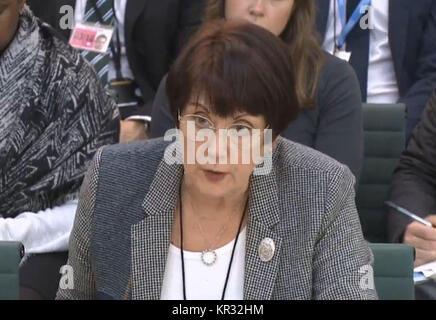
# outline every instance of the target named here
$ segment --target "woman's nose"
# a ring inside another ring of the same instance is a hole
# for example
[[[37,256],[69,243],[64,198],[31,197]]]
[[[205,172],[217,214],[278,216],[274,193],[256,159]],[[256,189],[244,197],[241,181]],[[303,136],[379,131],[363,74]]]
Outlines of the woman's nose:
[[[252,0],[253,2],[249,9],[250,14],[255,17],[258,18],[263,17],[265,14],[265,6],[264,1],[266,0]]]
[[[208,145],[207,154],[210,162],[217,164],[227,164],[228,152],[228,144],[226,130],[224,129],[217,129],[214,136],[208,139]]]

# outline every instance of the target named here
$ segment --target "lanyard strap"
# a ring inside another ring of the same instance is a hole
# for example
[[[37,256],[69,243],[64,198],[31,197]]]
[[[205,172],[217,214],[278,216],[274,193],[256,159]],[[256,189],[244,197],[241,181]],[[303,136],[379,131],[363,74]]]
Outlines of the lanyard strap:
[[[338,3],[339,13],[343,29],[339,37],[338,43],[337,45],[340,50],[345,44],[348,34],[352,31],[363,15],[364,13],[362,9],[363,8],[371,4],[371,0],[361,0],[349,19],[346,23],[346,9],[345,0],[337,0]]]
[[[181,258],[182,272],[183,294],[183,300],[185,301],[187,300],[186,289],[185,263],[184,259],[183,238],[183,214],[182,191],[182,182],[179,188],[179,203],[180,209],[179,207],[180,215],[180,239],[181,243],[180,248]],[[223,290],[221,300],[225,300],[225,295],[227,288],[228,283],[231,269],[233,261],[236,248],[244,219],[247,210],[248,204],[248,197],[245,204],[245,205],[243,214],[239,225],[237,234],[234,243],[229,264],[227,272]]]

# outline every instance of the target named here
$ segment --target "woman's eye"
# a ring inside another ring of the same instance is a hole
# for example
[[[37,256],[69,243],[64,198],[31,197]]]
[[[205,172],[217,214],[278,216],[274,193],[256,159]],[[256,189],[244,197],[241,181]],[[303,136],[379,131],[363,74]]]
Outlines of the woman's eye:
[[[196,123],[195,123],[198,127],[205,128],[209,127],[210,126],[209,122],[206,119],[198,117],[196,119]]]
[[[242,134],[246,135],[244,134],[250,134],[251,130],[251,128],[245,125],[241,125],[243,124],[239,125],[236,125],[232,127],[239,133]]]

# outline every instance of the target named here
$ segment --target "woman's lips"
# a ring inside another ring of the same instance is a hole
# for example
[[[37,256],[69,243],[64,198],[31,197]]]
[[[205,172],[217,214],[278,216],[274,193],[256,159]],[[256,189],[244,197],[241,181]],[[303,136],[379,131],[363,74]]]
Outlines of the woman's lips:
[[[203,170],[204,173],[206,178],[210,181],[216,183],[221,181],[225,179],[225,178],[228,174],[227,173],[211,171],[212,170]]]

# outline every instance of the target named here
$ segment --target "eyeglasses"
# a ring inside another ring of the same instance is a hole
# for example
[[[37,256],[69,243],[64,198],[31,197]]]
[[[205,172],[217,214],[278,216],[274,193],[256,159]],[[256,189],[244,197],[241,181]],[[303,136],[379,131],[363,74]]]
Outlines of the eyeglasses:
[[[218,129],[212,121],[208,118],[204,116],[196,114],[186,114],[182,116],[179,113],[178,118],[180,123],[186,125],[185,131],[188,139],[192,141],[197,141],[198,136],[208,136],[212,133],[216,133],[217,129],[219,130],[219,134],[225,137],[229,137],[231,142],[239,144],[239,138],[252,138],[253,142],[260,139],[260,135],[265,130],[269,129],[269,126],[263,129],[258,129],[248,125],[244,123],[238,122],[233,123],[226,128]],[[188,130],[192,128],[195,130]],[[208,132],[206,131],[211,130]]]

